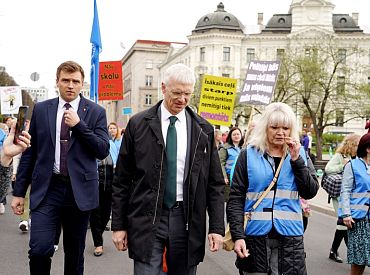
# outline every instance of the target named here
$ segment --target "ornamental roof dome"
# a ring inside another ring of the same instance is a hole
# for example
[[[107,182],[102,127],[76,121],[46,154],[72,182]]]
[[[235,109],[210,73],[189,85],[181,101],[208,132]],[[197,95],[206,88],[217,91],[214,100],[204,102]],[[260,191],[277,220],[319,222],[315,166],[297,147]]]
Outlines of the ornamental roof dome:
[[[243,32],[244,25],[232,14],[225,11],[224,6],[222,2],[220,2],[217,7],[217,10],[212,13],[202,16],[199,20],[193,32],[194,33],[200,32],[204,32],[208,30],[215,29],[230,30]]]

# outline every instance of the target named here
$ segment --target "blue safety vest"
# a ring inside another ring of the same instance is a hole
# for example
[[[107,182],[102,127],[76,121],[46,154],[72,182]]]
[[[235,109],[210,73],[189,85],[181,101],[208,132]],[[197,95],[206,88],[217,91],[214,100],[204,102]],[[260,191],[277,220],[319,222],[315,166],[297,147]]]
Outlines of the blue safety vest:
[[[296,181],[290,163],[291,158],[288,154],[282,165],[276,186],[276,193],[273,189],[269,193],[261,202],[253,213],[245,231],[245,235],[256,236],[267,235],[271,230],[273,225],[278,233],[284,236],[299,236],[303,235],[303,231],[302,211]],[[247,169],[249,185],[246,196],[246,200],[244,210],[246,212],[250,212],[254,204],[262,194],[265,189],[269,186],[274,176],[274,169],[268,160],[258,151],[250,145],[247,149]],[[307,165],[307,159],[303,146],[300,151],[301,156]]]
[[[354,186],[350,198],[350,204],[351,214],[352,218],[357,219],[363,219],[367,213],[370,220],[369,206],[370,200],[370,176],[367,172],[367,168],[365,163],[361,159],[357,158],[352,160],[351,161],[351,165],[354,177]],[[341,203],[340,201],[340,206],[338,210],[338,216],[342,218],[343,214]]]
[[[233,166],[236,161],[239,154],[241,150],[240,147],[230,146],[230,147],[226,149],[228,154],[228,156],[225,164],[225,168],[226,174],[230,175]]]

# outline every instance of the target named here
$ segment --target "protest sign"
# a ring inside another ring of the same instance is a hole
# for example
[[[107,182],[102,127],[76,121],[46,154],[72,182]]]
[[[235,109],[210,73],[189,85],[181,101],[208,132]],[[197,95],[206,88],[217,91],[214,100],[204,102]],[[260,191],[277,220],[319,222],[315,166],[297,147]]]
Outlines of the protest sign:
[[[199,106],[198,110],[198,114],[214,125],[220,125],[229,126],[231,123],[235,100],[237,81],[236,79],[223,77],[219,77],[207,75],[204,75],[202,83],[202,87]]]
[[[280,61],[251,61],[249,64],[248,69],[243,87],[241,93],[240,99],[240,103],[244,102],[253,105],[266,105],[270,103],[275,87],[277,80],[279,70],[280,66]]]

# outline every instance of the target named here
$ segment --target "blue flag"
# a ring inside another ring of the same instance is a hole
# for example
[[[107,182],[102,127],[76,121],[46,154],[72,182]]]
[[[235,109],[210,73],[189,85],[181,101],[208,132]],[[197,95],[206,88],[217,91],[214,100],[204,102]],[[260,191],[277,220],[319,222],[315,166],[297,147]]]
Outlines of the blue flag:
[[[90,41],[92,44],[91,60],[90,83],[90,99],[96,102],[98,101],[98,93],[99,71],[99,55],[102,49],[102,45],[101,41],[99,21],[96,0],[94,0],[94,15],[91,36]]]

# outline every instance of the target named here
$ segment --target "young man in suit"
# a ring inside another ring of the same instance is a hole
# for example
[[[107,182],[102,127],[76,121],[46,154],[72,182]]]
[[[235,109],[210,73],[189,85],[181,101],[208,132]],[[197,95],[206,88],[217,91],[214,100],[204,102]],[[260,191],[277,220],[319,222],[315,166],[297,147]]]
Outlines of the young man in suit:
[[[224,182],[214,137],[214,130],[212,125],[194,112],[187,106],[194,89],[195,80],[194,71],[182,64],[174,64],[166,70],[161,87],[164,99],[153,107],[132,117],[126,128],[119,155],[116,170],[118,180],[113,182],[112,226],[114,243],[118,250],[123,251],[128,248],[130,258],[134,259],[134,275],[162,275],[162,256],[165,246],[167,249],[166,255],[168,270],[167,275],[195,275],[199,263],[203,260],[205,252],[207,211],[209,216],[208,239],[210,252],[218,251],[222,246],[224,231]]]
[[[85,241],[90,211],[98,206],[98,182],[97,159],[104,159],[109,153],[109,140],[105,109],[80,95],[84,80],[84,71],[80,65],[72,61],[63,62],[58,68],[56,75],[56,84],[59,89],[59,97],[35,104],[31,120],[29,133],[32,137],[32,146],[23,153],[19,166],[13,193],[12,207],[15,214],[20,215],[24,210],[24,198],[29,184],[31,184],[30,199],[30,204],[32,224],[30,238],[29,262],[31,275],[39,275],[50,274],[51,264],[51,258],[54,252],[54,239],[61,225],[63,229],[63,240],[65,257],[64,274],[73,275],[83,275]]]

